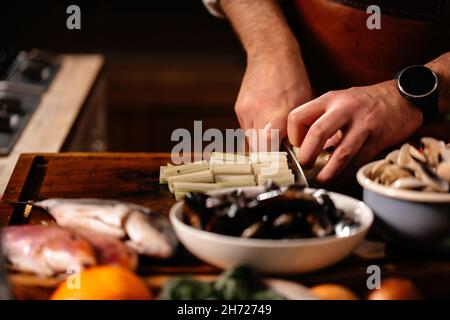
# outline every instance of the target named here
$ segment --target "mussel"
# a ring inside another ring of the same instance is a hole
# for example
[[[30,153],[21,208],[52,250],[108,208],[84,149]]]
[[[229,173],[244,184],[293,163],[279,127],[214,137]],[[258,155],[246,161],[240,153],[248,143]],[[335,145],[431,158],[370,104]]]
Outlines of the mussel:
[[[223,195],[208,196],[203,194],[187,193],[184,208],[184,216],[185,222],[195,227],[211,232],[232,236],[260,239],[294,239],[299,238],[322,237],[335,234],[350,234],[357,224],[349,218],[345,218],[344,213],[336,208],[332,200],[324,190],[319,190],[313,194],[306,192],[303,187],[296,185],[281,187],[269,182],[263,192],[255,196],[248,196],[241,190]]]

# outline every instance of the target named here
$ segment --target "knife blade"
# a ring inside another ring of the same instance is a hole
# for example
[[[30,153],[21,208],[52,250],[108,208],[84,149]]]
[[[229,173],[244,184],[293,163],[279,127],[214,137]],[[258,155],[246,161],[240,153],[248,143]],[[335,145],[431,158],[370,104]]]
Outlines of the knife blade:
[[[297,158],[293,149],[293,147],[286,137],[284,138],[282,142],[282,149],[286,151],[287,152],[288,160],[290,166],[295,176],[295,179],[297,183],[307,188],[309,187],[309,184],[307,180],[303,170]]]

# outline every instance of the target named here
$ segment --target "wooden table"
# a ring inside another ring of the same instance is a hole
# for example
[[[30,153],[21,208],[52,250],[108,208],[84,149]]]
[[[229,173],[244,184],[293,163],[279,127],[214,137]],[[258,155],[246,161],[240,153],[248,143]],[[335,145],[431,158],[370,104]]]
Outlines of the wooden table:
[[[170,208],[175,202],[173,195],[168,191],[167,186],[159,184],[159,167],[170,161],[170,155],[162,153],[157,154],[141,153],[126,154],[120,153],[50,153],[48,154],[23,154],[18,161],[0,204],[0,224],[36,223],[50,219],[48,215],[38,210],[32,212],[29,221],[23,219],[22,213],[23,207],[10,205],[7,201],[17,201],[36,200],[57,197],[74,198],[89,197],[125,200],[146,206],[167,214]],[[405,277],[413,280],[428,298],[444,298],[450,296],[450,262],[448,257],[435,257],[403,254],[397,250],[389,250],[387,257],[373,260],[366,260],[353,256],[333,267],[314,273],[288,278],[306,285],[312,285],[322,283],[338,283],[348,286],[362,296],[367,295],[366,281],[369,276],[366,272],[368,266],[375,264],[381,268],[382,278],[394,277]],[[181,250],[180,254],[172,260],[163,263],[145,259],[139,269],[139,273],[148,278],[150,282],[165,276],[183,273],[202,274],[216,274],[220,271],[194,258],[185,251]],[[33,298],[45,298],[51,290],[34,286],[21,286],[17,285],[22,297]],[[47,286],[52,287],[52,282]]]

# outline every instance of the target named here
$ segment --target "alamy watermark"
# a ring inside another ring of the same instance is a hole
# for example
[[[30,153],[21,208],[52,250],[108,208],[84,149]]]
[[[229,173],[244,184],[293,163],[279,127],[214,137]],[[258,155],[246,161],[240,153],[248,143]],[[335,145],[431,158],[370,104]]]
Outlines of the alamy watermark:
[[[171,160],[174,165],[204,160],[208,161],[212,152],[225,153],[248,153],[251,151],[256,151],[269,154],[266,158],[270,160],[271,152],[280,150],[280,134],[279,129],[225,129],[225,132],[215,128],[210,128],[203,131],[203,121],[194,121],[193,133],[187,129],[183,128],[179,128],[174,130],[171,135],[171,141],[178,143],[172,148],[171,155]],[[276,155],[274,155],[274,161],[269,161],[270,165],[261,169],[266,174],[275,174],[278,170],[278,163]],[[248,161],[244,158],[237,158],[236,163]],[[205,147],[205,143],[208,143]]]
[[[81,30],[81,10],[79,6],[77,5],[71,5],[67,7],[66,12],[69,16],[67,17],[66,24],[67,29],[72,30]]]
[[[366,23],[366,27],[370,30],[380,30],[381,28],[381,8],[377,5],[369,5],[366,10],[366,13],[371,15],[367,18]]]

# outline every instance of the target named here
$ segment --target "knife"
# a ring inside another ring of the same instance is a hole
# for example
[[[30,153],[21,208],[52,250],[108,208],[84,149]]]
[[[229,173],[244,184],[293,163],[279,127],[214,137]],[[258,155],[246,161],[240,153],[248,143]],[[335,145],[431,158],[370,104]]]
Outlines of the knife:
[[[284,138],[282,142],[282,149],[286,151],[287,153],[288,161],[291,168],[294,174],[296,182],[302,186],[307,188],[310,186],[309,185],[303,170],[297,158],[293,149],[293,147],[287,138]]]
[[[8,276],[5,259],[4,258],[2,248],[1,241],[0,242],[0,300],[11,300],[14,298],[13,297],[10,285],[8,280]],[[1,240],[1,231],[0,233],[0,240]]]

